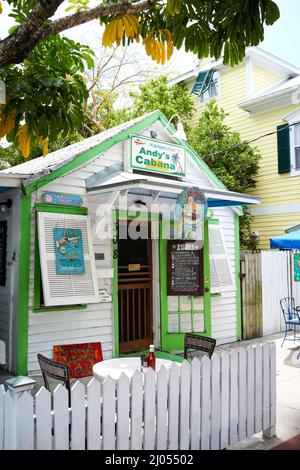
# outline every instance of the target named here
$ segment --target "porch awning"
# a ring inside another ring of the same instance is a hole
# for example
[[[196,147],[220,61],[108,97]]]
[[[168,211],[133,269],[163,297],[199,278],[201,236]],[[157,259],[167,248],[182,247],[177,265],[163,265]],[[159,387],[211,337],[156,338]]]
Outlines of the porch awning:
[[[289,232],[289,233],[274,237],[270,239],[270,247],[274,249],[278,248],[279,249],[295,249],[300,250],[300,230],[294,230],[296,231]]]
[[[114,191],[128,191],[129,195],[131,193],[143,195],[151,195],[153,191],[157,192],[159,198],[167,197],[171,199],[177,199],[177,196],[187,187],[196,186],[203,191],[207,199],[208,207],[239,206],[243,205],[256,204],[260,202],[259,198],[254,196],[235,192],[208,187],[200,186],[199,183],[188,181],[181,181],[155,177],[151,176],[144,176],[140,174],[125,172],[121,172],[106,178],[104,182],[100,182],[96,174],[87,179],[87,191],[91,194],[99,194],[110,193]]]

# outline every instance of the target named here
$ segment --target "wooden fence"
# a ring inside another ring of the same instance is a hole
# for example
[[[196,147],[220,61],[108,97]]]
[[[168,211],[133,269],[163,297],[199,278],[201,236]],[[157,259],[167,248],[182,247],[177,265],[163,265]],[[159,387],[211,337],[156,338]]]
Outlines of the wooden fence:
[[[293,252],[287,251],[280,251],[268,250],[270,251],[248,252],[242,252],[241,257],[241,269],[243,337],[244,340],[276,333],[283,331],[285,327],[280,306],[280,299],[289,296],[295,297],[296,305],[300,305],[300,282],[295,281],[293,271],[294,267]]]
[[[5,391],[3,385],[0,395],[0,449],[70,449],[137,450],[142,449],[173,450],[222,449],[259,432],[274,433],[276,418],[276,363],[275,344],[267,342],[228,350],[220,350],[211,358],[194,359],[191,364],[185,361],[182,365],[174,363],[169,371],[162,367],[156,375],[151,368],[144,374],[137,371],[130,381],[124,374],[116,382],[109,377],[102,383],[95,379],[91,380],[86,388],[78,381],[72,387],[71,408],[68,408],[68,392],[61,384],[53,391],[53,397],[43,386],[34,397],[29,391],[19,392]]]

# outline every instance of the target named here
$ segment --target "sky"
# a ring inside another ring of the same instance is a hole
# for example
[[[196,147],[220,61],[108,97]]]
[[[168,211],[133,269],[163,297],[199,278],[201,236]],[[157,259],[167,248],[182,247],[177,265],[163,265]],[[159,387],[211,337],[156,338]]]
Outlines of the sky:
[[[272,26],[266,27],[265,32],[265,40],[258,46],[261,48],[295,65],[300,67],[300,49],[299,32],[300,10],[300,0],[275,0],[280,9],[281,15],[280,19]],[[94,21],[87,24],[74,28],[67,33],[68,36],[75,40],[87,42],[93,47],[97,48],[101,42],[101,30],[98,21]],[[197,58],[191,53],[187,54],[183,51],[177,51],[167,67],[167,72],[172,75],[176,75],[192,69],[197,62]],[[3,2],[4,11],[1,16],[0,29],[0,36],[3,38],[7,33],[8,28],[14,23],[8,16],[8,7],[6,2]],[[144,59],[149,67],[154,67],[153,63],[145,54],[141,45],[138,54],[144,54]],[[58,9],[58,16],[63,16],[67,1]],[[98,0],[91,0],[91,4],[99,4]],[[158,67],[158,70],[164,71],[165,67]]]

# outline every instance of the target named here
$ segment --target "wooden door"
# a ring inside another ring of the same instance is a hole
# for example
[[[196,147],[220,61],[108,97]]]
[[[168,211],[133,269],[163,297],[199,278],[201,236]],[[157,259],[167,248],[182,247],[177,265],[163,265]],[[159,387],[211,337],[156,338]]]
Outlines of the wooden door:
[[[241,283],[242,305],[242,339],[245,340],[260,337],[263,335],[262,315],[262,286],[261,263],[261,252],[241,252]]]
[[[152,282],[152,251],[151,230],[150,223],[141,223],[144,236],[146,231],[149,235],[148,238],[142,238],[132,239],[128,237],[126,239],[118,238],[118,297],[119,319],[119,349],[121,353],[132,352],[142,350],[149,347],[153,340]],[[124,224],[128,222],[119,221],[119,228],[122,223]]]

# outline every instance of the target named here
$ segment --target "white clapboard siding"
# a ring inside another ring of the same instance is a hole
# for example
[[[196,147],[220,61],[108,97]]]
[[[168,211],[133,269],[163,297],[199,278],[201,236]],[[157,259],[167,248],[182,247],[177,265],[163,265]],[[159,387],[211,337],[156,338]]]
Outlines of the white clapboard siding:
[[[138,450],[176,450],[223,449],[260,431],[270,435],[276,424],[276,355],[275,344],[268,342],[232,350],[223,350],[214,354],[211,360],[206,356],[200,359],[195,358],[192,363],[185,361],[181,364],[174,363],[169,370],[162,367],[157,374],[151,369],[144,373],[137,370],[131,380],[123,373],[117,381],[108,376],[101,384],[94,378],[85,386],[77,381],[71,388],[71,407],[68,409],[68,391],[60,384],[53,393],[53,407],[50,393],[42,387],[34,397],[28,392],[0,391],[0,444],[2,449],[32,449],[47,450],[69,449]]]
[[[99,301],[94,257],[89,220],[87,216],[42,212],[38,212],[38,219],[39,249],[40,250],[41,268],[45,306],[66,305],[74,305],[84,303],[93,303]],[[84,255],[84,273],[79,275],[60,275],[56,273],[55,248],[54,236],[53,232],[55,228],[81,229]]]

